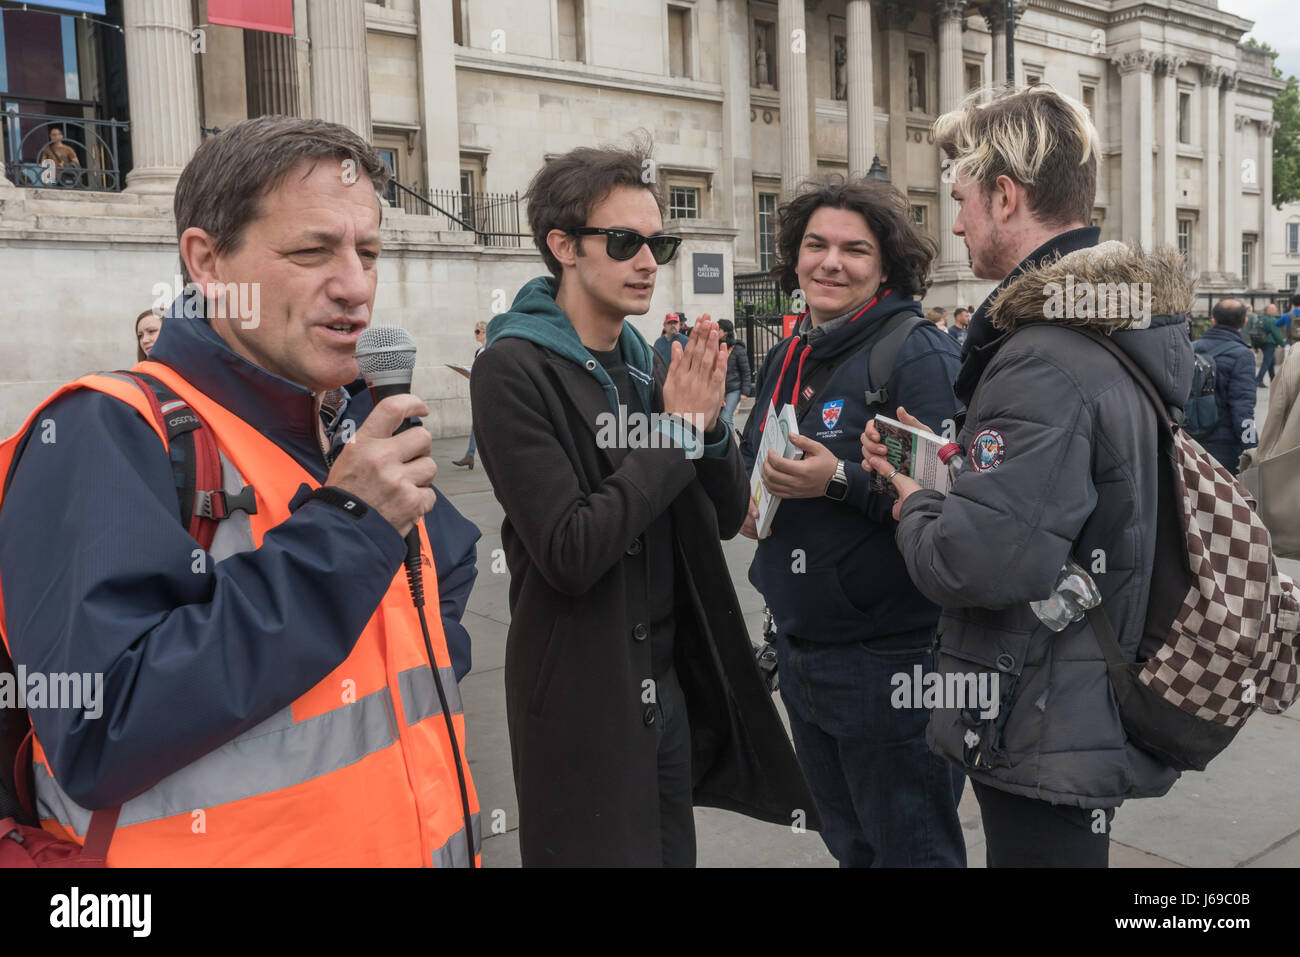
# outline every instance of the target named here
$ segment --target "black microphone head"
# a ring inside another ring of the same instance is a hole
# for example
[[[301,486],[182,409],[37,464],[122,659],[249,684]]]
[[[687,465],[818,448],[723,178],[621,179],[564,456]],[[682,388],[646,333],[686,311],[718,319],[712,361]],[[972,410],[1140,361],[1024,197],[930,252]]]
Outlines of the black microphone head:
[[[362,331],[357,342],[355,355],[360,371],[369,387],[400,384],[410,385],[415,363],[416,349],[413,337],[401,327],[371,326]]]

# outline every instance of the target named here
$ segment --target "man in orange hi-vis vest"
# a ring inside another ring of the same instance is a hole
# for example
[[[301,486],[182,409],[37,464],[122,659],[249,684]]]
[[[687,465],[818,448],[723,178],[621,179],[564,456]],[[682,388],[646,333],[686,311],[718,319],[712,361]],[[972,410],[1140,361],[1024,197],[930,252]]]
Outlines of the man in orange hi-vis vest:
[[[420,428],[393,434],[404,420],[429,414],[418,397],[393,395],[372,408],[353,355],[358,335],[371,321],[380,252],[380,203],[388,171],[374,150],[352,131],[326,121],[263,117],[236,125],[202,143],[177,183],[175,210],[186,291],[173,301],[155,350],[132,373],[88,375],[56,391],[0,449],[0,630],[19,677],[58,672],[93,677],[103,690],[93,708],[28,698],[36,817],[58,838],[106,851],[108,866],[477,866],[481,841],[478,800],[469,771],[464,718],[442,623],[426,515],[436,506],[429,433]],[[222,491],[182,490],[179,513],[216,522],[206,540],[178,519],[177,436],[199,419],[215,441]],[[418,528],[429,613],[418,612],[403,567],[409,531]]]

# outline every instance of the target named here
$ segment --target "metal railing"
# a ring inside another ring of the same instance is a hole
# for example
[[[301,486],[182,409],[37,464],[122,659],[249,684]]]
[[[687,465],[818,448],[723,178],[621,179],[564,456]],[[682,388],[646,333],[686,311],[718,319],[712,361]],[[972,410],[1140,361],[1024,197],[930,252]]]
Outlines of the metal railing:
[[[486,246],[520,248],[532,235],[520,230],[519,194],[463,193],[452,190],[418,191],[392,179],[388,196],[390,203],[411,214],[441,216],[445,220],[447,229],[474,232],[477,243]]]
[[[0,126],[3,130],[5,174],[17,187],[111,191],[121,191],[123,183],[123,172],[120,167],[118,134],[129,129],[129,122],[19,112],[16,103],[9,103],[0,118]],[[55,148],[50,135],[51,129],[58,129],[62,135],[61,143],[74,154],[75,159],[60,159],[66,151]]]
[[[766,272],[735,275],[733,281],[735,304],[734,314],[737,325],[743,328],[744,342],[749,353],[752,368],[756,371],[762,363],[767,351],[783,339],[782,316],[800,311],[794,307],[791,295],[782,292],[776,280]]]

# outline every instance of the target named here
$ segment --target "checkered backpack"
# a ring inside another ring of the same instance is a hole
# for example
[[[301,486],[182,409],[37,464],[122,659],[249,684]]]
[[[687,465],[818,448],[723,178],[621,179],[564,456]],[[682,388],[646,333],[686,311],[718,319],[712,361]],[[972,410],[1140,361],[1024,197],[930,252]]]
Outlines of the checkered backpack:
[[[1145,631],[1135,662],[1124,660],[1111,625],[1099,606],[1088,614],[1102,648],[1126,733],[1135,743],[1178,770],[1201,769],[1229,743],[1255,709],[1278,714],[1290,707],[1300,689],[1300,587],[1277,567],[1268,530],[1256,514],[1250,493],[1175,423],[1152,383],[1128,355],[1104,335],[1079,329],[1111,352],[1137,381],[1157,411],[1161,468],[1155,556]]]

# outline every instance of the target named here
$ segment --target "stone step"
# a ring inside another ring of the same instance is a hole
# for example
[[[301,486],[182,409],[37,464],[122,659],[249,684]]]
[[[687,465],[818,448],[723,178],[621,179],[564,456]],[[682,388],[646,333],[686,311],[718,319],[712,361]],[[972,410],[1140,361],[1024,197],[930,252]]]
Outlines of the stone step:
[[[66,214],[38,212],[35,217],[37,230],[61,235],[80,234],[91,240],[102,239],[111,234],[124,235],[146,239],[175,240],[175,230],[166,220],[155,216],[95,215],[78,211],[78,214]],[[29,205],[26,211],[30,215],[33,211]]]
[[[26,208],[29,212],[79,217],[121,217],[154,220],[165,217],[168,211],[153,205],[140,203],[137,197],[130,194],[92,194],[106,199],[89,199],[87,195],[73,201],[55,199],[40,191],[27,191],[24,198]]]

